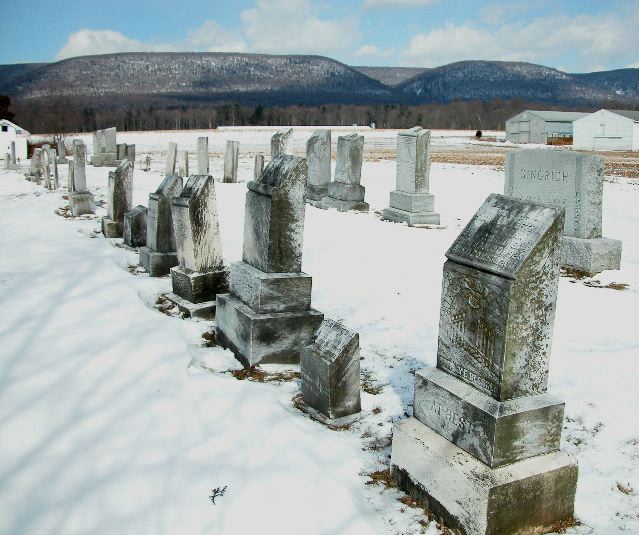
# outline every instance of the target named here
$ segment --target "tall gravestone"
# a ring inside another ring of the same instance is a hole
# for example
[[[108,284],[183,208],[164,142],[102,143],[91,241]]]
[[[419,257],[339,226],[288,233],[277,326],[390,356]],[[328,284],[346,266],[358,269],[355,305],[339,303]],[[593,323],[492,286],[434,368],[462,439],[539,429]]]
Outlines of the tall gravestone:
[[[43,184],[45,189],[51,189],[51,167],[50,162],[51,158],[50,153],[50,148],[48,145],[43,147],[42,156]]]
[[[139,262],[149,274],[152,277],[167,275],[172,267],[177,265],[178,261],[172,215],[172,199],[181,194],[183,187],[183,178],[178,176],[166,176],[157,190],[149,195],[147,222],[147,246],[139,249]]]
[[[197,175],[209,175],[209,150],[208,137],[198,137],[197,144]]]
[[[10,153],[5,153],[5,155],[4,166],[5,170],[9,170],[10,166],[11,159],[10,157]]]
[[[66,151],[65,144],[63,139],[59,139],[57,142],[57,151],[58,163],[62,164],[66,164],[68,161],[66,157]]]
[[[50,154],[51,160],[50,164],[52,176],[52,186],[56,191],[59,187],[58,164],[57,149],[51,149]]]
[[[6,155],[5,164],[7,169],[12,170],[18,170],[18,167],[16,159],[16,154],[15,141],[10,141],[10,153]]]
[[[211,315],[215,307],[216,294],[228,292],[228,269],[224,268],[215,191],[215,183],[211,175],[195,175],[190,177],[180,195],[174,198],[172,204],[175,235],[179,264],[171,269],[173,293],[166,296],[173,302],[188,316],[206,317]]]
[[[16,156],[16,146],[15,141],[11,141],[10,145],[11,163],[13,166],[17,165]]]
[[[100,167],[105,166],[110,167],[114,167],[118,165],[117,142],[117,131],[115,127],[98,130],[93,134],[93,148],[92,165],[95,167]]]
[[[108,181],[107,212],[107,216],[102,219],[102,229],[103,233],[106,238],[116,238],[123,237],[125,214],[132,209],[132,192],[134,164],[128,160],[124,160],[115,170],[109,172]]]
[[[216,339],[223,347],[231,349],[245,367],[263,362],[299,362],[300,349],[307,344],[323,319],[323,315],[310,307],[312,278],[301,271],[305,205],[304,197],[307,177],[306,159],[285,155],[277,157],[269,163],[258,180],[247,183],[243,253],[243,261],[231,264],[229,294],[217,295],[216,314]]]
[[[118,143],[116,147],[117,151],[117,153],[116,157],[118,161],[122,161],[122,160],[126,159],[127,145],[126,143]]]
[[[42,148],[35,148],[32,155],[28,172],[26,178],[30,181],[34,182],[38,182],[41,180],[43,172],[42,171]]]
[[[505,194],[526,200],[548,203],[564,207],[567,211],[562,242],[562,265],[591,275],[609,269],[620,269],[622,241],[602,237],[602,206],[604,167],[603,158],[561,150],[536,149],[511,151],[506,155],[506,169]]]
[[[165,176],[172,176],[176,174],[177,150],[177,143],[173,142],[169,142],[167,149],[167,155],[165,171]]]
[[[279,156],[287,153],[289,143],[293,132],[292,127],[287,129],[282,129],[277,132],[272,136],[271,141],[271,160]]]
[[[397,140],[396,177],[396,189],[390,193],[390,207],[383,210],[383,219],[399,222],[405,222],[410,226],[418,224],[440,224],[440,215],[434,212],[434,196],[429,193],[430,158],[430,140],[431,132],[420,127],[415,127],[409,130],[399,132]]]
[[[239,153],[239,141],[226,140],[226,149],[224,161],[223,182],[228,183],[237,183],[237,177]]]
[[[352,332],[338,322],[325,318],[310,343],[301,350],[300,363],[302,400],[307,404],[329,419],[341,418],[360,412],[361,408],[360,393],[360,374],[359,335]]]
[[[400,486],[445,520],[449,526],[470,534],[543,533],[560,522],[572,519],[578,470],[576,461],[559,449],[565,404],[546,392],[558,281],[564,208],[534,203],[494,194],[487,199],[447,252],[443,273],[437,368],[416,372],[413,417],[396,424],[393,434],[391,472]]]
[[[74,178],[74,164],[73,160],[68,161],[67,183],[67,189],[68,193],[72,193],[74,190],[74,186],[73,182]]]
[[[95,206],[93,196],[88,190],[86,180],[86,148],[84,144],[81,140],[75,139],[72,143],[73,163],[73,170],[71,174],[72,182],[72,191],[68,193],[69,207],[73,216],[95,213]]]
[[[306,201],[313,206],[321,207],[322,199],[328,195],[328,186],[331,180],[331,130],[316,130],[308,140],[306,146],[306,156],[308,164],[308,181],[306,193]]]
[[[365,195],[365,188],[360,184],[363,155],[364,137],[354,133],[349,135],[339,137],[337,144],[337,157],[334,181],[329,183],[327,195],[322,202],[322,208],[334,208],[340,211],[369,211],[369,205],[364,201]]]
[[[256,156],[255,154],[254,167],[254,181],[257,181],[259,178],[264,169],[264,156],[261,154],[257,154]]]
[[[177,171],[177,175],[184,178],[189,176],[189,170],[188,151],[184,150],[180,150],[178,153],[178,160],[177,165],[178,169]]]
[[[147,220],[148,208],[142,205],[138,205],[124,215],[123,240],[125,245],[133,248],[144,247],[146,244]]]

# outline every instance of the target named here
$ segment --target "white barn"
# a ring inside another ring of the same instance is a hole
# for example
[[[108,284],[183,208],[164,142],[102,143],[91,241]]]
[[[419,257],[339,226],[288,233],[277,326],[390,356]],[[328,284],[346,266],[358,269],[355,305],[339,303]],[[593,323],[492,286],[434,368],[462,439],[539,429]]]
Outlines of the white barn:
[[[2,119],[0,122],[0,159],[4,160],[6,154],[11,152],[11,142],[15,140],[16,150],[16,159],[23,161],[27,159],[27,140],[30,133],[8,120]]]
[[[579,112],[549,111],[525,110],[506,121],[506,139],[511,142],[516,143],[527,143],[546,144],[551,138],[570,138],[573,134],[573,121],[590,114]]]
[[[574,122],[573,145],[575,149],[592,150],[625,150],[634,151],[639,150],[639,111],[627,110],[610,110],[602,109]]]

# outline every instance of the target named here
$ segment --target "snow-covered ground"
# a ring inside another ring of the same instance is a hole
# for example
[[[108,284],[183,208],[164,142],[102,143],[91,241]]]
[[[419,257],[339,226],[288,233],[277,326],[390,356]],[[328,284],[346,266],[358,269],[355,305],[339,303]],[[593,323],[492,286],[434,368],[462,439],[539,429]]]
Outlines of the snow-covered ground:
[[[212,324],[163,314],[154,305],[159,295],[170,289],[170,278],[152,279],[134,270],[138,255],[96,234],[99,218],[66,219],[54,212],[65,205],[63,191],[48,192],[14,172],[0,171],[0,318],[0,533],[14,534],[391,533],[440,533],[420,510],[400,503],[401,492],[368,483],[367,474],[388,467],[392,423],[412,413],[413,370],[435,365],[443,253],[489,193],[503,191],[503,174],[487,167],[432,164],[431,183],[443,229],[412,228],[379,220],[374,213],[385,207],[395,179],[395,161],[386,159],[364,162],[363,179],[371,214],[340,213],[307,207],[303,270],[313,276],[313,306],[360,333],[362,374],[367,391],[362,392],[363,414],[348,430],[330,430],[297,410],[292,401],[299,389],[298,379],[268,384],[238,380],[227,371],[240,368],[228,351],[204,347],[202,336]],[[575,513],[582,524],[567,531],[573,534],[639,533],[639,356],[639,225],[639,186],[623,178],[604,185],[604,235],[623,240],[622,270],[579,281],[563,277],[560,281],[549,390],[567,402],[562,447],[578,458],[580,471]],[[217,184],[225,262],[241,259],[245,184]],[[252,178],[253,152],[268,152],[271,129],[220,130],[211,135],[211,150],[223,152],[225,138],[241,140],[240,181]],[[157,159],[170,140],[191,151],[200,132],[118,134],[118,142],[136,143],[138,160],[149,152]],[[162,160],[156,160],[151,172],[134,171],[134,204],[144,204],[161,179]],[[104,203],[108,169],[87,167],[88,183],[98,202]],[[293,148],[301,151],[309,130],[296,129]],[[389,131],[365,131],[369,138],[394,139]],[[212,159],[212,174],[221,178],[222,158]],[[627,291],[600,287],[612,282],[629,285]],[[208,500],[214,489],[227,487],[223,496]],[[264,366],[271,374],[290,368]],[[60,167],[61,183],[66,185],[66,167]]]

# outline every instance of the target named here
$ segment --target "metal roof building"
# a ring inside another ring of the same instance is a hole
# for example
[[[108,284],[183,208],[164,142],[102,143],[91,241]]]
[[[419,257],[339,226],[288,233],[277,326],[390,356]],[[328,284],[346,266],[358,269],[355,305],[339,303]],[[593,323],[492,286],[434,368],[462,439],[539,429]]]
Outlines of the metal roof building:
[[[531,143],[546,144],[550,138],[564,138],[573,136],[573,121],[588,115],[588,113],[576,112],[550,111],[525,110],[506,121],[506,139],[514,143]]]
[[[575,148],[587,150],[630,150],[635,151],[639,150],[639,110],[610,110],[602,109],[588,116],[575,121],[573,144]]]

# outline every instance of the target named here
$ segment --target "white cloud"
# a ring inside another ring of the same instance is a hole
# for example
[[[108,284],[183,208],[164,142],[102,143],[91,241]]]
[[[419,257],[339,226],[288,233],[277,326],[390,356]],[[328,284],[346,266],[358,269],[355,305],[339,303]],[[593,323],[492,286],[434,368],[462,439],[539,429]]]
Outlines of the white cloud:
[[[433,4],[440,0],[365,0],[363,6],[365,9],[376,8],[391,8],[414,7],[421,7]]]
[[[394,49],[380,50],[377,46],[370,44],[366,44],[361,47],[356,51],[354,55],[359,58],[388,58],[394,53]]]
[[[639,23],[639,10],[623,15],[596,16],[592,15],[581,15],[570,17],[564,15],[540,17],[529,22],[504,25],[500,27],[487,29],[468,24],[460,25],[448,24],[443,28],[413,36],[401,59],[403,64],[424,67],[431,67],[462,60],[482,60],[525,61],[552,64],[565,60],[566,55],[574,55],[575,70],[590,70],[597,66],[629,61],[639,47],[639,32],[635,31]]]
[[[628,64],[627,67],[628,68],[639,68],[639,62],[635,62],[637,63]]]
[[[69,35],[67,42],[59,51],[56,56],[56,60],[85,55],[102,54],[124,52],[162,52],[195,51],[207,52],[222,51],[243,51],[247,48],[245,42],[233,33],[224,30],[215,21],[205,21],[200,27],[190,32],[183,41],[160,43],[147,43],[129,38],[117,31],[84,29]]]
[[[320,18],[318,11],[309,0],[256,0],[256,7],[244,10],[240,14],[245,35],[250,44],[251,51],[269,53],[304,53],[323,54],[342,51],[350,47],[358,37],[356,19],[331,20]]]

